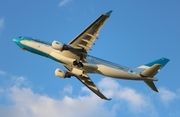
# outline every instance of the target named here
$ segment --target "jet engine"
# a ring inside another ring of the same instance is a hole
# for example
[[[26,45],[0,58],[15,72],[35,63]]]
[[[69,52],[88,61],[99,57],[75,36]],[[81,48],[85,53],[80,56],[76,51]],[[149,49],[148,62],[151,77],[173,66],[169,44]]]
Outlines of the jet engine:
[[[57,76],[61,78],[70,78],[71,77],[71,73],[60,69],[58,67],[55,71],[55,76]]]
[[[69,50],[71,48],[67,45],[57,41],[53,41],[52,44],[52,48],[53,48],[60,51],[67,50]]]

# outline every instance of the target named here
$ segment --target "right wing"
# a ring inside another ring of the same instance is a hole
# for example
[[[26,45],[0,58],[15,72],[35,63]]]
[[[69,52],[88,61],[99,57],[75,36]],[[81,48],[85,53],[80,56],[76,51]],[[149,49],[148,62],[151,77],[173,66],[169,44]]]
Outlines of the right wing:
[[[88,50],[90,50],[92,45],[93,45],[95,40],[97,39],[98,33],[104,24],[106,20],[107,20],[110,15],[112,11],[112,10],[110,11],[105,14],[103,14],[97,19],[88,27],[81,33],[70,42],[69,41],[69,45],[76,48],[80,48],[84,49],[87,54]]]
[[[75,77],[79,80],[92,91],[101,98],[107,100],[112,100],[107,98],[99,91],[99,90],[90,78],[87,74],[83,74],[86,76],[77,76]]]

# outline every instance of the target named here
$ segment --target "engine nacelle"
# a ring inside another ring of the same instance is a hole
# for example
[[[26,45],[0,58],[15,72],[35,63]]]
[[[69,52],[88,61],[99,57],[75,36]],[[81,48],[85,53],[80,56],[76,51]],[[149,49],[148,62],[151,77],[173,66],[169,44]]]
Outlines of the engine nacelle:
[[[52,44],[52,48],[53,48],[60,51],[67,50],[69,50],[71,48],[67,45],[57,41],[53,41]]]
[[[71,76],[70,72],[65,71],[58,68],[55,70],[55,76],[57,76],[61,78],[70,78]]]

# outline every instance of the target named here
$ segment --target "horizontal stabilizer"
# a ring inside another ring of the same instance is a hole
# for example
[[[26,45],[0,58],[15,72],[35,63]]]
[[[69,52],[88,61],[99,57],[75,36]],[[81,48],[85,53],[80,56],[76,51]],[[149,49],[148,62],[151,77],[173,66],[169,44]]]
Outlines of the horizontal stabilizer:
[[[154,83],[152,82],[154,81],[144,81],[151,89],[157,92],[158,92],[158,91]]]
[[[153,78],[154,76],[158,71],[161,67],[161,65],[159,64],[154,64],[153,66],[143,71],[140,75],[143,77],[149,77]]]

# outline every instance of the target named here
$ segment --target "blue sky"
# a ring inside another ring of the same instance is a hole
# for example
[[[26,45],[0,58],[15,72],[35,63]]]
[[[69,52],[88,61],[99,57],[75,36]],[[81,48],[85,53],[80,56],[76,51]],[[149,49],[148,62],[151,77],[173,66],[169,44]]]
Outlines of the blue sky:
[[[0,117],[11,117],[15,115],[19,117],[47,117],[52,116],[57,117],[61,116],[66,117],[88,117],[97,116],[110,117],[129,116],[140,117],[138,116],[148,117],[152,116],[157,117],[176,117],[180,116],[179,106],[180,102],[179,68],[180,64],[180,54],[179,56],[180,44],[179,38],[180,36],[180,2],[177,0],[150,0],[152,1],[138,0],[135,1],[131,0],[122,1],[112,0],[93,0],[89,1],[65,0],[57,0],[49,1],[39,0],[37,1],[33,0],[29,1],[21,0],[0,0],[0,55]],[[85,28],[103,13],[107,12],[110,10],[114,10],[111,16],[103,27],[99,34],[99,39],[95,42],[96,44],[88,54],[133,68],[160,58],[165,57],[171,60],[162,70],[156,77],[160,80],[155,83],[160,93],[153,92],[145,83],[137,81],[130,81],[113,79],[98,75],[90,75],[92,79],[106,96],[113,99],[110,101],[102,100],[90,91],[75,78],[67,79],[61,79],[54,76],[54,72],[56,68],[66,69],[59,64],[49,59],[24,51],[20,51],[18,47],[12,41],[13,38],[20,36],[28,36],[51,42],[54,40],[67,43],[80,33]]]

